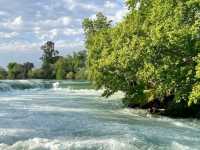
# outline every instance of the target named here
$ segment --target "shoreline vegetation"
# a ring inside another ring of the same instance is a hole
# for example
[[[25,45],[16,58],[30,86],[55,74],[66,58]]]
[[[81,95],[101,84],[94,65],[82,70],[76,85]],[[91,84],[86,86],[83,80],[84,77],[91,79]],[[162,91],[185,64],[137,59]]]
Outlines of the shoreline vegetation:
[[[129,0],[126,2],[129,9],[129,12],[120,23],[115,24],[101,13],[97,13],[95,19],[85,18],[83,21],[83,27],[85,34],[85,43],[86,51],[81,51],[65,57],[59,56],[59,52],[54,49],[54,43],[49,41],[40,48],[43,50],[42,63],[42,67],[38,69],[33,69],[34,65],[29,62],[23,64],[11,63],[8,66],[8,71],[0,67],[0,79],[56,79],[60,80],[65,79],[88,79],[92,81],[97,89],[105,89],[103,96],[108,97],[119,91],[125,92],[125,97],[122,101],[126,107],[147,109],[152,113],[174,117],[179,117],[183,118],[187,117],[200,118],[200,4],[199,0],[172,1],[150,0],[139,1],[133,0]]]
[[[87,79],[86,68],[86,60],[87,58],[86,51],[82,50],[84,51],[75,52],[72,54],[65,57],[59,55],[59,51],[55,50],[55,46],[54,42],[50,41],[49,41],[40,47],[43,52],[43,54],[41,58],[42,64],[41,68],[34,68],[34,64],[30,62],[27,62],[23,64],[21,64],[14,62],[9,63],[7,67],[7,71],[3,68],[0,67],[0,79],[9,79],[13,80],[18,79],[54,79],[58,80],[71,79],[75,80],[75,79],[79,80],[83,80]]]
[[[122,100],[126,107],[149,109],[150,112],[176,117],[193,117],[200,118],[200,30],[200,0],[184,0],[186,1],[170,0],[165,1],[159,0],[146,0],[142,1],[132,0],[128,0],[127,4],[129,12],[122,21],[114,25],[108,18],[101,13],[96,14],[96,19],[86,18],[83,22],[83,26],[85,33],[85,43],[88,54],[88,73],[89,79],[93,81],[97,88],[104,88],[105,90],[103,95],[107,97],[118,91],[124,92],[126,97]]]

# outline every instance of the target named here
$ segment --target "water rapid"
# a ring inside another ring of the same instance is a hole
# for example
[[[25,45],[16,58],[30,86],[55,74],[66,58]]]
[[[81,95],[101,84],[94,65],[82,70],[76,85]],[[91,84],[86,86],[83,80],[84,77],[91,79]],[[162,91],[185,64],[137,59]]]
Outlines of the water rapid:
[[[188,150],[192,149],[196,150],[200,150],[200,121],[193,119],[174,119],[158,116],[153,116],[142,110],[136,110],[124,108],[121,102],[122,93],[118,93],[107,99],[101,96],[102,90],[97,91],[92,88],[89,82],[83,81],[59,81],[37,80],[18,80],[14,81],[6,80],[0,82],[0,150]]]

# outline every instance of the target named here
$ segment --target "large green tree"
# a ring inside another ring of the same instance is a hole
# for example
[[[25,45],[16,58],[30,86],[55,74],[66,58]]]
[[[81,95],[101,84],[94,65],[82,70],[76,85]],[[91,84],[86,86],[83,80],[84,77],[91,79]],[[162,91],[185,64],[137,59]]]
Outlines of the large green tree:
[[[106,22],[98,22],[98,16],[95,20],[85,19],[83,23],[86,37],[86,47],[88,50],[88,63],[90,79],[92,79],[98,88],[105,88],[104,96],[108,96],[118,91],[123,91],[126,95],[124,102],[128,105],[143,106],[149,102],[158,99],[163,102],[169,95],[176,102],[181,102],[183,101],[188,104],[197,103],[200,95],[198,91],[199,83],[198,70],[198,59],[197,57],[200,50],[200,39],[199,41],[200,33],[200,0],[186,0],[182,1],[176,0],[137,0],[128,0],[129,12],[122,22],[111,28],[110,26],[100,25],[102,28],[95,30],[94,25],[96,23],[104,24]]]

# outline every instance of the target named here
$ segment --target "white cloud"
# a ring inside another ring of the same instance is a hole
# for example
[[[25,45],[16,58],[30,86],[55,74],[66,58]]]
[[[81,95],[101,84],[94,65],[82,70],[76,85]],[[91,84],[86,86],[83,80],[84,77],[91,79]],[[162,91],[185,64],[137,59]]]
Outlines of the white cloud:
[[[62,20],[63,25],[69,25],[70,21],[71,23],[71,18],[66,16],[59,19]]]
[[[55,40],[56,36],[57,37],[59,33],[58,29],[53,29],[45,31],[46,30],[41,30],[41,28],[39,27],[35,27],[34,29],[35,33],[39,39],[43,41],[48,40]]]
[[[70,8],[68,9],[73,10],[76,6],[77,4],[78,3],[73,0],[63,0],[63,1],[65,5],[65,7]]]
[[[53,29],[51,30],[50,31],[50,38],[53,39],[57,36],[58,36],[58,29]]]
[[[73,0],[63,0],[64,3],[66,8],[69,8],[71,10],[75,10],[80,9],[87,10],[95,12],[101,11],[103,9],[97,5],[93,4],[94,3],[90,3],[83,1],[84,2]]]
[[[95,13],[100,11],[102,12],[116,23],[116,22],[120,21],[127,12],[127,8],[123,6],[119,0],[43,0],[39,1],[31,0],[18,0],[20,1],[12,0],[0,0],[0,53],[1,51],[0,59],[1,61],[3,57],[2,52],[7,53],[7,56],[9,56],[11,51],[13,52],[25,54],[26,51],[30,52],[34,52],[37,57],[39,58],[41,54],[34,51],[39,49],[42,43],[48,40],[55,41],[56,47],[60,47],[63,51],[63,55],[75,50],[84,48],[84,43],[82,26],[81,24],[83,19],[87,17],[95,18]]]
[[[64,17],[60,17],[56,19],[51,19],[41,20],[35,23],[35,26],[40,26],[42,28],[47,28],[45,29],[52,28],[59,28],[64,26],[68,26],[71,22],[71,17],[67,16],[62,16]]]
[[[109,19],[114,21],[115,23],[120,21],[125,17],[123,16],[127,16],[125,15],[129,12],[128,9],[123,9],[118,11],[117,11],[115,15],[111,16],[108,16]]]
[[[113,9],[116,8],[116,3],[108,1],[106,1],[104,5],[105,7],[109,9]]]
[[[19,34],[16,32],[0,32],[0,38],[12,38],[17,36]]]
[[[60,40],[56,41],[56,49],[60,50],[65,49],[66,49],[67,46],[68,50],[73,51],[82,50],[84,47],[84,42],[81,40],[77,38],[78,39],[76,39],[73,41]]]
[[[16,17],[13,21],[9,22],[6,22],[8,23],[4,25],[6,25],[10,28],[12,29],[21,28],[23,23],[23,21],[22,16],[20,16]]]
[[[23,24],[24,20],[23,22],[22,16],[19,16],[15,18],[14,19],[5,21],[5,22],[0,23],[0,26],[4,26],[2,27],[6,28],[14,30],[17,30],[22,28]]]
[[[2,43],[0,43],[0,51],[13,52],[11,51],[15,52],[13,51],[17,52],[21,52],[34,51],[39,49],[40,47],[41,46],[37,44],[39,43],[20,42],[10,42],[6,44]]]
[[[16,17],[13,21],[13,22],[10,23],[14,26],[19,26],[23,24],[23,21],[21,16]]]
[[[87,4],[81,3],[83,4],[79,4],[80,7],[84,9],[92,11],[97,12],[101,11],[102,9],[96,5],[91,4]]]
[[[69,39],[67,37],[77,36],[81,36],[83,34],[83,30],[80,28],[56,28],[49,30],[41,29],[40,27],[36,27],[32,30],[34,30],[34,32],[40,40],[45,41],[50,40],[54,40],[52,41],[59,39],[60,36],[64,36],[67,38],[65,39]]]
[[[8,15],[7,14],[7,13],[3,11],[0,11],[0,16]]]
[[[65,29],[64,30],[64,34],[68,36],[69,36],[72,35],[70,36],[75,35],[79,35],[83,34],[83,30],[81,29],[77,29],[67,28]]]
[[[92,14],[89,18],[93,20],[96,19],[96,14]]]

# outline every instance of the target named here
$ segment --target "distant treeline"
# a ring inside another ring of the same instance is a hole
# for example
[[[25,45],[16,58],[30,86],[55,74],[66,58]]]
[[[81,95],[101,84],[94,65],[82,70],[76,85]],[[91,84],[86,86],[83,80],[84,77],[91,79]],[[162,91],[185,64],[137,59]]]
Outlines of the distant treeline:
[[[125,105],[130,107],[149,108],[151,112],[161,111],[165,109],[165,113],[180,117],[189,116],[200,116],[200,29],[200,0],[147,0],[126,0],[130,12],[125,16],[124,20],[113,26],[109,20],[102,13],[98,13],[95,19],[87,18],[83,21],[83,25],[85,33],[86,43],[86,47],[88,51],[88,63],[89,77],[95,84],[99,88],[105,88],[104,96],[109,96],[118,91],[123,91],[126,95],[123,101]]]
[[[86,60],[87,56],[86,51],[83,51],[75,52],[71,55],[67,55],[66,57],[60,56],[58,51],[54,49],[54,43],[50,41],[46,42],[41,48],[43,50],[43,54],[41,58],[42,62],[42,67],[40,68],[34,68],[34,64],[30,62],[27,62],[23,64],[21,64],[14,62],[9,63],[7,67],[7,70],[1,67],[0,68],[0,79],[55,79],[59,80],[68,79],[86,79]]]

